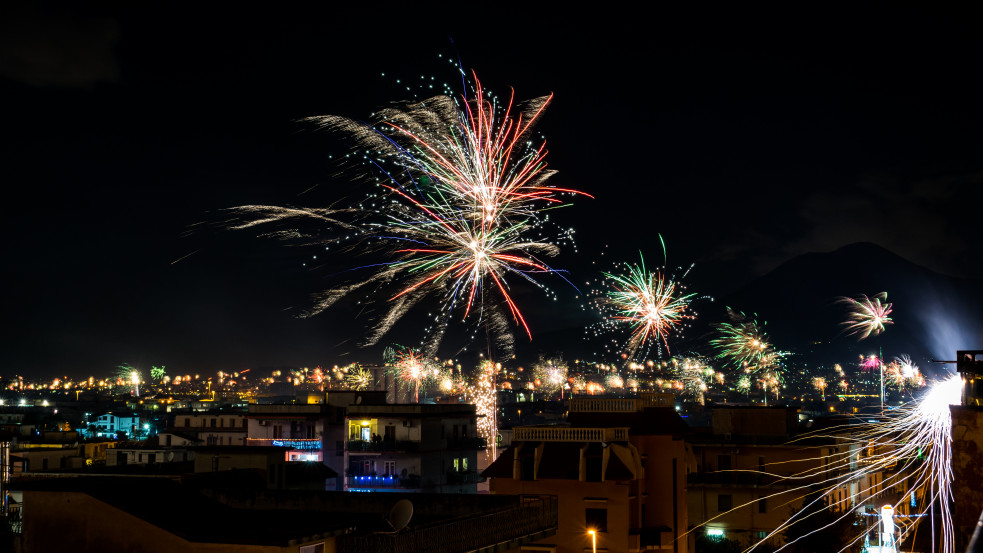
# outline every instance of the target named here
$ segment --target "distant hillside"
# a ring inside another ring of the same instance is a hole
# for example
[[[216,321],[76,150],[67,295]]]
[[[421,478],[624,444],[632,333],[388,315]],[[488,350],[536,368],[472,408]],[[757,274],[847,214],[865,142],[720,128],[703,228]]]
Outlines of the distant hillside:
[[[883,348],[884,356],[889,358],[902,353],[909,354],[923,365],[931,358],[953,359],[957,349],[983,348],[983,281],[963,279],[940,274],[906,260],[879,246],[868,243],[856,243],[828,253],[809,253],[792,259],[720,301],[719,307],[729,306],[746,313],[758,313],[758,321],[768,321],[767,329],[778,347],[802,353],[817,362],[841,361]],[[842,323],[847,317],[847,308],[836,300],[844,296],[872,295],[886,291],[893,306],[893,323],[882,335],[857,342],[857,337],[846,335]]]
[[[709,342],[716,334],[713,324],[728,321],[727,306],[758,318],[758,322],[767,322],[766,330],[778,348],[793,351],[799,361],[811,364],[850,363],[861,355],[876,354],[880,348],[887,359],[903,354],[909,355],[925,370],[940,366],[928,363],[930,359],[954,359],[956,349],[983,349],[983,280],[962,279],[940,274],[911,262],[879,246],[868,243],[856,243],[828,253],[809,253],[794,258],[729,295],[710,301],[702,300],[693,305],[699,316],[683,334],[670,339],[672,353],[691,352],[713,355]],[[517,358],[528,364],[540,354],[562,353],[567,358],[611,361],[610,356],[603,353],[602,340],[584,340],[583,326],[564,326],[564,330],[537,332],[532,342],[519,335],[516,340]],[[837,301],[844,296],[874,295],[886,291],[893,306],[893,322],[882,335],[860,341],[844,332],[842,322],[847,319],[847,307]],[[590,320],[585,312],[583,322]]]

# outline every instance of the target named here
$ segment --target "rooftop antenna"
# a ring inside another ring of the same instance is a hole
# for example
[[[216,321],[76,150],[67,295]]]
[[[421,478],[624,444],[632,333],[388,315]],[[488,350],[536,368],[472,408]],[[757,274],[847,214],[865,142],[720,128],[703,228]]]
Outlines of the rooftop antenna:
[[[386,519],[393,529],[396,534],[407,526],[413,514],[413,503],[407,499],[401,499],[392,507]]]

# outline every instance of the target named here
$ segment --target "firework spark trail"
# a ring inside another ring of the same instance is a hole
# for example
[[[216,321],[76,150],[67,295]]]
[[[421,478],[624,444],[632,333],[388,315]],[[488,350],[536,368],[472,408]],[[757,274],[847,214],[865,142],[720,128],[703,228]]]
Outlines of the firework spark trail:
[[[704,403],[704,395],[708,388],[708,382],[712,383],[717,377],[716,373],[713,368],[707,365],[698,359],[692,358],[672,358],[673,374],[681,386],[684,392],[696,398],[701,405]]]
[[[398,346],[387,348],[384,352],[384,358],[389,368],[388,372],[394,376],[397,383],[412,390],[414,402],[418,402],[420,389],[432,381],[437,381],[439,377],[439,370],[429,359],[418,350]]]
[[[568,373],[568,368],[566,363],[560,358],[541,358],[533,367],[533,376],[537,383],[537,387],[544,392],[547,396],[551,396],[558,392],[562,394],[563,386],[567,383]]]
[[[660,271],[648,271],[644,258],[640,253],[640,264],[624,264],[623,272],[604,272],[606,292],[593,302],[596,309],[601,313],[603,320],[600,326],[603,331],[617,333],[623,328],[629,329],[629,337],[618,346],[627,358],[634,359],[642,352],[642,356],[647,354],[650,344],[655,343],[661,352],[663,345],[669,351],[669,336],[687,321],[696,317],[690,311],[690,304],[697,295],[690,293],[686,294],[680,281],[667,276]]]
[[[488,446],[493,446],[498,433],[497,420],[497,407],[496,376],[499,366],[490,360],[485,360],[480,365],[471,383],[466,388],[465,395],[468,402],[476,405],[477,423],[477,428],[480,435],[485,439]]]
[[[549,224],[543,210],[563,204],[562,196],[587,194],[546,184],[555,171],[545,169],[545,144],[534,145],[529,134],[552,97],[538,98],[519,106],[512,96],[504,106],[474,78],[473,94],[455,98],[445,95],[383,109],[367,124],[335,115],[306,118],[323,128],[342,133],[360,148],[359,156],[372,171],[358,170],[353,176],[382,190],[361,205],[347,210],[319,210],[270,206],[243,206],[232,211],[235,216],[227,228],[244,229],[266,224],[294,224],[303,221],[325,224],[349,232],[355,252],[380,254],[384,261],[363,266],[371,274],[321,293],[307,316],[317,314],[357,290],[389,301],[368,332],[364,345],[374,345],[409,311],[427,298],[439,298],[440,309],[434,325],[427,330],[428,353],[434,353],[447,328],[446,320],[455,313],[492,332],[502,353],[510,351],[512,330],[508,319],[532,338],[528,323],[514,298],[509,277],[514,277],[552,293],[535,277],[550,273],[566,278],[542,260],[560,253],[557,242],[529,236]],[[287,240],[319,235],[288,227],[269,235]],[[335,218],[340,212],[353,219],[361,212],[361,219],[352,223]],[[560,237],[571,239],[572,229]]]
[[[774,349],[761,325],[756,320],[738,312],[728,309],[733,322],[727,322],[716,325],[720,336],[710,341],[718,351],[717,357],[734,366],[743,368],[752,372],[770,365],[776,361],[781,356]]]
[[[848,320],[842,323],[848,334],[857,334],[860,341],[870,336],[876,336],[885,331],[885,326],[894,323],[889,316],[892,312],[892,304],[887,302],[887,292],[881,292],[872,298],[862,295],[856,298],[842,297],[839,301],[849,306],[850,312]]]
[[[368,369],[357,365],[349,369],[348,373],[344,377],[344,381],[348,388],[353,390],[360,391],[369,389],[375,386],[375,381],[372,372]]]
[[[825,503],[842,513],[837,519],[779,547],[778,551],[844,520],[849,520],[864,503],[897,488],[902,489],[901,499],[892,505],[895,513],[906,512],[906,498],[913,493],[924,498],[920,513],[912,513],[896,522],[899,534],[898,544],[912,537],[923,518],[911,515],[927,514],[933,516],[934,508],[940,509],[940,536],[933,536],[933,543],[939,543],[941,553],[954,553],[954,531],[950,509],[952,499],[951,440],[951,416],[949,405],[959,403],[962,384],[960,376],[953,376],[946,380],[934,383],[924,395],[915,402],[892,412],[883,421],[851,427],[847,426],[831,429],[832,433],[812,433],[799,438],[794,443],[813,438],[836,438],[844,447],[838,452],[806,461],[815,461],[817,467],[788,475],[762,471],[735,471],[776,478],[778,482],[792,483],[793,487],[764,497],[768,499],[800,493],[799,499],[813,489],[821,489],[822,493],[767,536],[749,547],[746,551],[751,551],[794,525],[805,524],[807,520],[821,512],[817,507]],[[866,529],[836,552],[845,552],[861,541],[866,533]],[[756,504],[757,498],[702,523]],[[879,473],[883,480],[875,481],[868,477]],[[837,491],[844,492],[843,499],[836,500]],[[848,493],[852,484],[856,484],[854,492]]]

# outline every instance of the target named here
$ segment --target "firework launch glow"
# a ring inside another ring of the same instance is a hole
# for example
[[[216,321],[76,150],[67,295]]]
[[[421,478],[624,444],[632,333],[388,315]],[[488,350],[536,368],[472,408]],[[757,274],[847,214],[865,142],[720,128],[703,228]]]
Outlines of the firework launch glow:
[[[952,500],[951,439],[951,420],[950,405],[959,403],[962,386],[961,378],[956,375],[934,383],[915,401],[887,414],[879,420],[860,425],[839,427],[822,434],[814,433],[801,438],[829,437],[842,444],[828,459],[817,459],[814,469],[787,476],[779,476],[779,480],[804,495],[818,485],[823,492],[765,538],[751,546],[749,552],[793,525],[811,526],[809,518],[820,512],[819,507],[825,504],[838,515],[836,522],[851,520],[868,505],[876,504],[879,508],[886,500],[893,510],[899,545],[914,537],[916,531],[931,533],[932,543],[938,544],[942,553],[954,553],[954,537],[950,506]],[[808,531],[775,550],[780,551],[818,532],[826,531],[831,524]],[[862,544],[868,529],[864,529],[836,553],[848,551]],[[749,471],[767,476],[778,476],[767,472]],[[753,503],[738,506],[733,510],[751,507]],[[767,497],[776,497],[785,491]]]

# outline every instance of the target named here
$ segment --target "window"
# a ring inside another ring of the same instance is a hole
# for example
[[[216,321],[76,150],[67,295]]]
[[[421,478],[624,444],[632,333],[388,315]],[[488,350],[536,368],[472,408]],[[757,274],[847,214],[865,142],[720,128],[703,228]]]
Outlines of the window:
[[[283,437],[283,429],[282,425],[273,425],[273,439],[282,439]]]
[[[316,426],[312,424],[310,424],[306,426],[306,438],[309,439],[314,439],[316,436]]]
[[[607,508],[585,508],[585,524],[586,528],[595,530],[597,532],[607,532]]]
[[[384,439],[388,441],[395,441],[395,436],[396,430],[395,426],[391,425],[384,426]]]
[[[394,460],[388,460],[384,462],[384,476],[390,476],[396,474],[396,468]]]
[[[729,494],[718,494],[717,499],[717,508],[718,512],[724,512],[728,511],[732,509],[732,496]]]
[[[760,497],[758,500],[758,512],[761,513],[767,513],[767,501],[766,497]]]
[[[755,534],[755,539],[760,540],[764,539],[768,537],[768,532],[766,531],[756,531]]]
[[[182,420],[184,420],[184,427],[190,427],[190,422],[191,424],[190,417],[186,417]]]
[[[466,471],[467,469],[468,471],[468,460],[465,456],[465,458],[462,458],[461,461],[462,470]]]
[[[461,430],[462,438],[467,438],[468,434],[467,424],[462,424],[461,426]]]
[[[726,471],[732,469],[732,459],[730,455],[718,455],[718,471]]]
[[[213,418],[211,419],[210,420],[210,427],[215,428],[216,426],[216,420],[217,419]]]
[[[453,461],[453,468],[455,472],[461,471],[460,470],[460,461],[458,458],[454,458]]]

